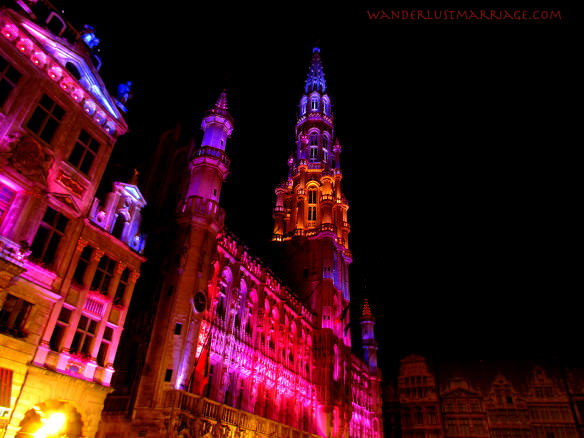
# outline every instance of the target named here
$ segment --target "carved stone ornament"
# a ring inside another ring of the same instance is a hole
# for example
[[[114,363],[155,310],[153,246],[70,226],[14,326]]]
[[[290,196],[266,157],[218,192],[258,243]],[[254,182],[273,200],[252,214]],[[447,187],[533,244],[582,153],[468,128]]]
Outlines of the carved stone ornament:
[[[53,155],[48,151],[32,137],[15,134],[11,143],[11,149],[8,155],[8,161],[18,172],[26,176],[34,181],[46,184],[47,180],[48,172],[54,160]]]

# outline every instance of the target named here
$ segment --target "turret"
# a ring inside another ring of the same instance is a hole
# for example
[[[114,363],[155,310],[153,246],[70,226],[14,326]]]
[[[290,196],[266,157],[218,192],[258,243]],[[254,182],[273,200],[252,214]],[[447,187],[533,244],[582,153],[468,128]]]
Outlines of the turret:
[[[364,351],[364,361],[372,368],[377,368],[377,353],[378,347],[374,335],[375,318],[373,316],[367,299],[365,299],[361,318],[362,340],[362,347]]]
[[[227,109],[227,100],[225,91],[223,91],[214,107],[205,114],[201,126],[204,132],[201,147],[193,149],[191,153],[189,166],[191,174],[187,193],[187,199],[196,197],[197,202],[210,208],[218,205],[222,184],[228,174],[230,161],[225,152],[226,143],[233,130],[233,120]]]

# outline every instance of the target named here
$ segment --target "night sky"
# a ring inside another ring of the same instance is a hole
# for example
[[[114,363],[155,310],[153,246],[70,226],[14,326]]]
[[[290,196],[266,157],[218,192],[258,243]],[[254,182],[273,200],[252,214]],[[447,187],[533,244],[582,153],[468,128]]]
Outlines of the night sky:
[[[73,23],[93,25],[100,40],[101,74],[112,92],[120,82],[132,81],[134,97],[129,103],[127,119],[131,132],[120,139],[111,162],[123,169],[141,168],[161,132],[179,122],[201,139],[200,120],[225,87],[236,128],[226,148],[233,165],[221,196],[228,228],[260,258],[267,253],[273,225],[274,188],[287,173],[286,160],[293,149],[295,118],[315,43],[319,45],[335,119],[335,133],[342,145],[343,188],[350,204],[351,291],[356,313],[367,295],[377,320],[376,331],[380,346],[380,363],[388,373],[406,353],[423,353],[441,357],[512,358],[559,354],[576,358],[581,335],[578,294],[583,290],[573,282],[578,261],[574,209],[573,155],[577,143],[568,136],[576,112],[567,105],[574,95],[568,80],[568,10],[561,9],[562,21],[370,21],[367,12],[381,9],[364,1],[332,6],[302,2],[280,6],[228,5],[148,8],[143,2],[57,2]],[[402,4],[382,3],[384,11],[402,10]],[[426,4],[407,4],[406,8],[428,9]],[[470,9],[448,5],[450,10]]]

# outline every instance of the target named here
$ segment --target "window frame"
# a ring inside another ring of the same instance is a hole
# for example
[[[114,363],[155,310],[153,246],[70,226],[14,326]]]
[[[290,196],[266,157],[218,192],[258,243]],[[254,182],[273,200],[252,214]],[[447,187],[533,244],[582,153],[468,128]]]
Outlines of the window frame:
[[[110,257],[104,254],[100,259],[98,263],[92,280],[90,289],[105,295],[107,294],[113,278],[115,274],[115,270],[117,263],[117,261]]]
[[[23,338],[28,335],[25,329],[25,327],[29,318],[34,304],[16,295],[7,293],[0,309],[0,333],[10,335],[19,338]],[[9,310],[6,304],[11,305]]]
[[[8,201],[4,201],[3,196],[0,196],[0,226],[2,224],[11,206],[14,201],[17,192],[7,185],[1,182],[0,183],[0,195],[1,195],[3,191],[8,191],[12,193],[9,196],[10,199]]]
[[[55,267],[59,247],[66,233],[70,220],[65,214],[53,208],[49,205],[45,211],[30,246],[32,253],[32,259],[37,261],[42,265],[50,268]],[[50,210],[55,213],[54,218],[46,218]],[[42,232],[47,234],[43,237],[39,237],[41,229],[46,230]],[[54,244],[53,239],[56,234],[58,238]],[[38,243],[37,238],[42,239],[44,243]],[[40,249],[37,249],[37,245],[40,245]],[[41,253],[35,254],[38,250]],[[62,224],[62,230],[59,228]],[[60,221],[64,218],[64,222]]]
[[[97,158],[102,147],[102,143],[98,140],[85,129],[81,129],[79,134],[67,159],[67,162],[89,178],[93,172]],[[88,156],[91,157],[88,166],[85,164]],[[75,154],[79,156],[75,156],[75,162],[72,161]]]
[[[69,349],[72,354],[76,354],[84,356],[91,356],[92,342],[98,337],[96,336],[99,321],[83,314],[80,317],[72,340]],[[83,320],[87,321],[85,326],[81,328],[81,324]],[[90,331],[91,328],[94,331]]]
[[[63,337],[65,334],[67,328],[70,324],[72,314],[74,309],[67,306],[63,305],[61,309],[57,318],[53,332],[49,341],[49,348],[53,351],[59,352],[62,347]],[[58,335],[58,339],[54,338]],[[55,342],[58,345],[54,345]]]
[[[26,128],[38,138],[42,141],[50,145],[54,139],[66,116],[67,112],[57,101],[46,93],[44,93],[39,100],[27,121]],[[57,110],[61,113],[59,118],[55,113]],[[46,102],[50,100],[50,105],[45,107]]]
[[[12,95],[23,75],[15,66],[4,57],[0,55],[0,113],[2,109],[10,99]],[[6,89],[7,90],[4,94],[2,91],[5,84],[9,84]],[[13,74],[19,77],[9,77]],[[1,65],[5,62],[5,66]]]

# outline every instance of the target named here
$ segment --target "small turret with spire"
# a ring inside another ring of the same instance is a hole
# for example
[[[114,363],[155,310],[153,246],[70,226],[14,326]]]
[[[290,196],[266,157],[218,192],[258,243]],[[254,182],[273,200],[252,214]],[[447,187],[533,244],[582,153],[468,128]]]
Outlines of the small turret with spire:
[[[365,298],[361,317],[362,339],[362,345],[364,352],[364,360],[371,368],[377,368],[377,351],[378,347],[374,335],[374,331],[375,319],[371,311],[367,297]]]
[[[223,90],[213,108],[207,111],[202,120],[201,127],[204,132],[200,148],[195,148],[192,152],[190,159],[190,171],[191,175],[187,195],[187,199],[195,197],[200,200],[201,205],[206,205],[210,202],[214,206],[218,205],[222,184],[228,174],[230,164],[230,160],[225,152],[227,140],[233,131],[233,119],[228,110],[226,91]]]

